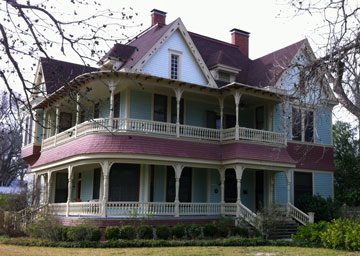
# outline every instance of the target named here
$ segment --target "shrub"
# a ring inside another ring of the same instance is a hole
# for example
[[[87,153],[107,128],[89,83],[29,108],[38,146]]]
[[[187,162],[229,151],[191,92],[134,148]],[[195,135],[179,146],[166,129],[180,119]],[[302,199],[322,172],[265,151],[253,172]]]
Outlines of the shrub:
[[[40,217],[36,222],[28,226],[26,230],[25,229],[25,233],[31,237],[39,238],[48,239],[52,241],[59,241],[63,240],[63,231],[64,227],[60,224],[58,220],[51,217],[52,216],[47,216],[43,215],[45,216]]]
[[[137,232],[139,240],[140,239],[153,239],[153,230],[152,226],[148,225],[141,225],[137,227]]]
[[[309,212],[314,212],[315,214],[315,222],[324,221],[330,221],[334,219],[339,217],[339,213],[340,205],[338,202],[334,201],[330,198],[325,199],[319,195],[310,196],[306,195],[308,196],[303,196],[299,198],[296,202],[296,207],[297,207],[301,210],[306,213]]]
[[[194,239],[198,238],[201,234],[201,227],[197,224],[191,224],[186,227],[186,231],[189,238]]]
[[[247,228],[238,226],[236,226],[231,228],[231,236],[238,236],[248,238],[249,236],[249,230]]]
[[[87,225],[77,225],[79,226],[69,227],[66,234],[69,241],[77,242],[80,241],[99,241],[101,237],[101,232],[99,228],[93,226]]]
[[[108,226],[107,228],[106,226],[105,234],[105,238],[108,240],[116,240],[120,238],[120,228],[117,226]]]
[[[310,246],[321,246],[322,244],[321,238],[320,235],[321,233],[326,231],[329,225],[330,224],[324,221],[322,221],[318,223],[310,223],[305,226],[299,226],[297,230],[297,232],[293,237],[294,242]]]
[[[120,237],[121,239],[132,240],[136,238],[136,230],[134,226],[130,225],[125,225],[121,227]]]
[[[158,239],[168,240],[167,239],[169,238],[170,234],[170,228],[166,225],[158,225],[156,228],[156,234]]]
[[[178,224],[174,225],[171,231],[172,231],[172,235],[177,238],[183,238],[185,235],[185,226],[182,224]]]
[[[210,237],[215,237],[217,234],[217,225],[214,223],[209,223],[204,225],[203,230],[204,236],[209,238]]]

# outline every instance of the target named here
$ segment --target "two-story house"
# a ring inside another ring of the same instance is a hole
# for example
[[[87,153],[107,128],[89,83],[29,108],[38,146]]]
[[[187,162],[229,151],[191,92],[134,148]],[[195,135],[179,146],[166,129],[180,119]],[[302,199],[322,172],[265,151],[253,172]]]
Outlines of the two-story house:
[[[151,16],[152,26],[126,44],[117,44],[100,60],[98,69],[55,60],[41,59],[36,75],[36,85],[47,94],[33,99],[33,113],[37,121],[27,118],[22,156],[29,164],[29,174],[35,174],[37,182],[43,184],[42,200],[65,223],[85,218],[96,220],[104,226],[114,224],[114,220],[135,214],[153,216],[153,220],[184,221],[208,220],[227,215],[245,218],[250,224],[254,223],[257,211],[273,204],[284,205],[288,215],[305,225],[311,217],[294,206],[298,197],[309,194],[319,194],[325,198],[334,196],[333,183],[332,109],[337,101],[326,83],[314,83],[316,100],[307,88],[296,91],[301,77],[294,64],[315,57],[306,39],[254,60],[248,57],[249,33],[238,29],[231,30],[231,44],[187,31],[180,18],[166,24],[166,13],[154,9]]]

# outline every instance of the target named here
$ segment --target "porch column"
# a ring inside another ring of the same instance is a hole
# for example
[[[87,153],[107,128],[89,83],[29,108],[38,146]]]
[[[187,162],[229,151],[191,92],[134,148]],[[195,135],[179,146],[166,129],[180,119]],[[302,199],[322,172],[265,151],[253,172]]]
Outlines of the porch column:
[[[286,174],[287,186],[287,215],[289,215],[290,211],[289,204],[290,206],[290,192],[291,176],[291,170],[288,170],[284,173]]]
[[[72,190],[72,179],[73,175],[72,174],[73,166],[69,165],[68,168],[68,193],[67,204],[66,217],[70,216],[69,215],[70,210],[70,206]]]
[[[175,199],[174,203],[175,203],[174,215],[175,217],[179,217],[179,203],[180,205],[179,198],[179,193],[180,179],[182,171],[184,167],[183,165],[179,164],[178,164],[173,165],[173,166],[175,173]]]
[[[235,140],[239,140],[239,107],[240,99],[242,95],[239,91],[235,91],[234,94],[235,103],[236,107],[236,118],[235,135]]]
[[[237,208],[236,217],[240,217],[241,198],[241,181],[244,169],[244,167],[240,165],[236,165],[235,168],[236,177],[237,183],[237,200],[236,205],[237,203]]]
[[[76,98],[76,113],[75,128],[75,139],[77,136],[77,131],[78,125],[80,122],[80,110],[81,112],[80,106],[81,108],[80,103],[80,93],[77,93]]]
[[[59,133],[59,122],[60,114],[60,110],[59,106],[56,106],[56,111],[55,115],[56,113],[55,122],[55,135]]]
[[[220,140],[222,140],[223,134],[222,132],[223,128],[223,116],[224,102],[224,98],[225,97],[222,96],[218,97],[220,108]]]
[[[174,88],[174,90],[176,98],[177,108],[176,125],[176,137],[180,138],[180,104],[181,98],[183,91],[183,89],[178,88]]]
[[[218,170],[220,174],[221,190],[221,214],[222,216],[225,215],[225,207],[224,192],[224,188],[225,176],[226,168],[222,168],[218,169]]]
[[[105,161],[101,163],[103,174],[103,189],[102,208],[102,217],[107,217],[107,206],[109,191],[109,177],[111,164],[109,161]]]
[[[46,204],[49,204],[50,202],[51,186],[52,172],[50,171],[48,171],[47,178],[47,193]]]
[[[283,114],[284,118],[283,123],[284,121],[283,125],[284,133],[284,144],[287,145],[287,118],[288,113],[287,112],[287,106],[286,102],[283,102],[282,107],[283,105]]]
[[[110,82],[109,86],[110,94],[110,106],[109,119],[109,123],[110,131],[114,130],[113,129],[114,108],[114,96],[116,87],[114,82]]]
[[[46,133],[48,125],[46,121],[46,111],[44,107],[43,111],[43,115],[42,119],[43,117],[42,124],[43,128],[42,139],[42,143],[46,138]]]

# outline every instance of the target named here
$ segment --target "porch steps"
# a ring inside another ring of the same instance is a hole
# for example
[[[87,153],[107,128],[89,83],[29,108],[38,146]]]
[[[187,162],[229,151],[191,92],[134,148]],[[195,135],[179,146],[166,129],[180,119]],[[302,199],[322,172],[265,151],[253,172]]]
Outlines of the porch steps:
[[[271,240],[286,239],[291,239],[292,234],[295,234],[299,225],[295,220],[289,217],[287,217],[275,222],[272,226],[267,232],[267,239]]]

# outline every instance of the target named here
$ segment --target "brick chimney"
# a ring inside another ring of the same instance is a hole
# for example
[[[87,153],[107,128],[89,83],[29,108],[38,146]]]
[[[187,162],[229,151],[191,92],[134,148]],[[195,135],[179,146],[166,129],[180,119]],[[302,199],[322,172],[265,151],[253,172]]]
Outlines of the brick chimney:
[[[245,31],[234,28],[234,29],[231,30],[232,44],[237,46],[242,53],[247,57],[248,57],[249,49],[249,35],[250,33]]]
[[[153,9],[151,12],[151,24],[152,26],[156,24],[162,25],[166,25],[166,12],[161,11],[156,9]]]

